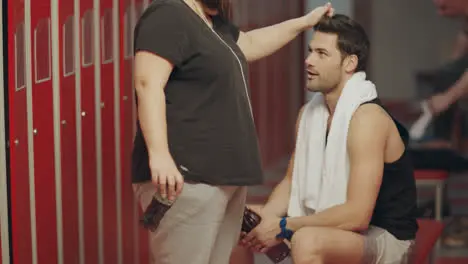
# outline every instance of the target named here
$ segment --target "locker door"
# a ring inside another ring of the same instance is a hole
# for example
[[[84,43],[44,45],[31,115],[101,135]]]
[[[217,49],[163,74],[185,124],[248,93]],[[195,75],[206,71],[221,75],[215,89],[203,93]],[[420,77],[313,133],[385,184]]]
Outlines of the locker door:
[[[85,259],[80,263],[93,264],[98,264],[98,247],[97,186],[96,144],[95,93],[95,82],[94,65],[95,61],[94,38],[94,29],[96,25],[93,15],[93,0],[80,0],[80,24],[81,76],[81,111],[81,128],[82,172],[83,200],[83,221],[84,243],[84,251]]]
[[[9,198],[7,192],[6,150],[5,127],[5,106],[6,108],[4,93],[0,93],[0,110],[1,108],[0,117],[0,264],[10,264],[9,247],[9,238],[8,207],[8,202]],[[3,10],[0,13],[0,33],[1,39],[0,46],[0,50],[3,56],[7,55],[3,51],[4,44],[6,37],[3,30],[3,26],[6,21],[4,21]],[[7,86],[6,79],[4,79],[4,71],[6,72],[3,64],[4,60],[0,58],[0,84],[3,89]],[[0,0],[0,5],[3,6],[3,0]]]
[[[12,238],[13,257],[17,263],[32,263],[32,244],[36,245],[35,241],[31,241],[31,217],[29,168],[28,147],[28,122],[26,96],[26,50],[24,5],[24,1],[18,0],[8,0],[8,34],[8,69],[9,121],[10,162],[11,204]]]
[[[63,248],[63,263],[78,264],[79,260],[79,237],[78,218],[78,205],[77,172],[77,147],[76,139],[77,135],[76,126],[76,104],[75,97],[76,93],[75,76],[75,34],[74,1],[60,1],[58,11],[58,34],[59,51],[60,107],[61,164],[62,204]]]
[[[31,38],[32,60],[32,104],[33,126],[34,166],[34,182],[35,192],[37,245],[38,263],[57,263],[57,237],[55,175],[53,117],[53,104],[51,58],[51,29],[50,10],[51,4],[50,0],[43,1],[30,1],[30,10],[26,10],[26,15],[30,11],[31,27],[31,31],[29,37]]]
[[[113,27],[115,22],[113,16],[113,0],[101,0],[100,3],[100,56],[100,75],[101,79],[100,86],[100,105],[102,150],[101,154],[102,158],[102,211],[98,212],[103,214],[104,221],[102,233],[103,236],[104,256],[105,263],[117,263],[117,256],[116,252],[118,238],[117,219],[116,202],[117,198],[116,193],[116,156],[115,133],[115,109],[114,94],[115,88],[114,75],[114,60]]]
[[[132,0],[120,0],[120,48],[120,89],[121,93],[120,100],[120,110],[121,166],[121,195],[122,207],[121,216],[122,229],[123,263],[137,263],[134,258],[134,248],[136,244],[134,228],[137,224],[135,220],[135,206],[133,193],[131,185],[131,155],[133,143],[133,127],[134,123],[133,112],[134,97],[132,75],[133,69],[132,64],[133,60],[133,45]]]

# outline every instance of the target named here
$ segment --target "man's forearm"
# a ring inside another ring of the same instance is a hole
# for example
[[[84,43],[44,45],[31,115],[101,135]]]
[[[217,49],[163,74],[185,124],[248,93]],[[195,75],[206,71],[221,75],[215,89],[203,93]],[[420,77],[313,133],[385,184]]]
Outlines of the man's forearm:
[[[288,228],[294,231],[296,231],[304,227],[312,227],[316,226],[323,227],[331,227],[349,231],[358,231],[366,229],[371,216],[363,216],[361,212],[354,207],[348,204],[338,205],[339,206],[332,207],[319,213],[307,216],[301,217],[293,217],[288,219],[287,224]]]
[[[249,38],[251,42],[251,49],[249,49],[250,54],[247,55],[250,61],[262,58],[270,55],[281,48],[294,39],[302,32],[306,29],[306,24],[303,18],[295,18],[270,26],[246,32],[246,34]]]
[[[142,87],[137,84],[138,108],[138,115],[140,124],[147,147],[150,156],[170,153],[169,152],[168,148],[166,114],[164,90],[162,88],[154,87]]]
[[[456,102],[456,101],[465,96],[468,95],[468,70],[466,70],[464,74],[462,76],[447,92],[449,96],[452,103]]]
[[[272,214],[279,217],[286,216],[289,202],[291,183],[289,179],[285,178],[276,186],[262,210],[264,212],[268,214]]]

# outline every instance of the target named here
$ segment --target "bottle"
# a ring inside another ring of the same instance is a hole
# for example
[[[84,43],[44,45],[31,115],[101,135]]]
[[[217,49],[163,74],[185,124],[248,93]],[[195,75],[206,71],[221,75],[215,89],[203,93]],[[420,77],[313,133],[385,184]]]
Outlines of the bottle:
[[[290,256],[290,249],[286,243],[282,242],[281,243],[271,248],[265,253],[268,258],[275,264],[279,263],[285,259]],[[256,213],[248,208],[245,208],[244,213],[242,228],[242,232],[248,233],[256,227],[261,221],[261,217]]]
[[[174,202],[166,198],[163,198],[157,191],[153,196],[152,201],[146,209],[140,221],[143,227],[153,232],[156,230],[165,214],[170,209]]]

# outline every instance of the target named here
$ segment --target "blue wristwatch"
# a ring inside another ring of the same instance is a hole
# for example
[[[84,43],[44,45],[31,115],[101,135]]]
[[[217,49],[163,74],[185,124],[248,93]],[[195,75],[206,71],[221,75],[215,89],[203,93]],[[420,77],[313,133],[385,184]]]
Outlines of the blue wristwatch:
[[[291,241],[292,237],[294,232],[291,230],[286,228],[287,222],[287,217],[283,217],[280,221],[279,225],[281,229],[281,232],[276,236],[277,238],[286,239],[290,241]]]

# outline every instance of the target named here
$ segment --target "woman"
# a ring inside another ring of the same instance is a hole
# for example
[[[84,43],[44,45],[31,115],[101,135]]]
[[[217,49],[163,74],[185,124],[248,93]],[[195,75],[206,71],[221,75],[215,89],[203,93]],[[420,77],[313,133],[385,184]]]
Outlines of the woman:
[[[330,4],[318,8],[304,16],[272,26],[248,32],[242,32],[228,20],[228,3],[223,0],[159,0],[153,2],[143,14],[135,29],[135,71],[134,75],[138,107],[138,129],[134,144],[132,167],[134,190],[143,208],[147,207],[156,191],[161,195],[175,201],[155,232],[151,234],[151,249],[154,261],[163,264],[227,264],[232,249],[238,241],[246,194],[246,186],[262,183],[260,158],[248,90],[247,63],[271,54],[295,38],[301,32],[314,26],[323,15],[329,14],[333,11]]]

